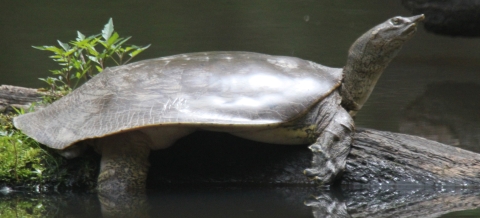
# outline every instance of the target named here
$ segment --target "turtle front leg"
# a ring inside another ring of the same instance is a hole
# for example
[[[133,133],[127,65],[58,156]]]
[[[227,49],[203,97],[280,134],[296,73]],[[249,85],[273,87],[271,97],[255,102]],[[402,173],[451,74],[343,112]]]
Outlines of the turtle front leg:
[[[338,108],[337,112],[331,121],[323,131],[317,141],[309,147],[313,154],[312,167],[304,171],[304,174],[311,179],[315,180],[319,184],[323,185],[333,182],[337,175],[341,174],[345,168],[346,158],[349,153],[351,148],[354,126],[353,121],[349,114],[342,108]]]
[[[150,151],[151,138],[140,131],[133,131],[101,138],[96,143],[97,151],[102,154],[100,172],[97,183],[97,190],[101,193],[127,193],[131,194],[142,193],[145,191],[147,174],[149,165],[148,158]]]
[[[145,193],[147,173],[149,164],[148,159],[150,149],[149,145],[151,141],[150,137],[139,131],[133,131],[97,139],[95,145],[96,151],[102,154],[100,172],[97,182],[97,189],[103,217],[146,217],[149,207]]]

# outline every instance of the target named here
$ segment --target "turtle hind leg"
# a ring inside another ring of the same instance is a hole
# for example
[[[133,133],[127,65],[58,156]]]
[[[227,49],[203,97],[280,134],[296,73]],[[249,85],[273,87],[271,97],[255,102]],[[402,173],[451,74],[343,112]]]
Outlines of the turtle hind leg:
[[[148,169],[149,165],[148,158],[150,151],[151,140],[147,135],[139,131],[133,131],[114,135],[98,139],[96,145],[97,150],[102,154],[100,172],[97,182],[97,190],[101,193],[110,193],[115,192],[135,194],[145,192]]]
[[[305,175],[319,184],[324,185],[328,184],[334,181],[337,176],[342,173],[345,168],[346,160],[351,148],[354,126],[353,121],[349,114],[343,108],[339,107],[336,111],[337,111],[333,118],[321,134],[317,141],[309,147],[313,154],[312,167],[304,171]]]

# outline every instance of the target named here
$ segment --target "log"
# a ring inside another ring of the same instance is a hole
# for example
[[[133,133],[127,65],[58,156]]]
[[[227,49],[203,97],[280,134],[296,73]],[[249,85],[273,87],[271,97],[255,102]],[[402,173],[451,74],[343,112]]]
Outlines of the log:
[[[274,145],[251,141],[235,137],[225,133],[205,132],[197,132],[179,140],[175,145],[167,149],[153,152],[150,157],[151,166],[147,184],[152,187],[158,185],[173,184],[195,184],[202,183],[219,184],[253,184],[314,185],[301,172],[310,166],[311,153],[307,146]],[[345,171],[336,184],[355,184],[371,186],[390,184],[395,185],[462,186],[480,186],[480,154],[464,150],[415,136],[369,129],[357,129],[351,151],[348,157]],[[41,100],[43,93],[33,89],[2,85],[0,89],[0,101],[4,105],[27,105],[31,102]]]
[[[451,185],[458,186],[480,186],[480,154],[472,152],[415,136],[368,129],[362,129],[356,132],[352,149],[347,161],[347,168],[342,183],[378,184],[409,184],[428,185],[447,186]]]
[[[32,102],[36,102],[41,101],[45,93],[38,91],[38,89],[27,88],[23,87],[7,85],[0,85],[0,113],[6,113],[14,111],[12,107],[19,108],[28,109]]]

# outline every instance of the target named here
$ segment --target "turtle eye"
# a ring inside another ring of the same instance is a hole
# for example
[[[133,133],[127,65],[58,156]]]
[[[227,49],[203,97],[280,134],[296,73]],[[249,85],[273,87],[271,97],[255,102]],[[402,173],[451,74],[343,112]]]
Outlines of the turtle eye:
[[[391,21],[392,24],[396,26],[397,25],[398,25],[402,24],[402,20],[398,18],[392,18]]]

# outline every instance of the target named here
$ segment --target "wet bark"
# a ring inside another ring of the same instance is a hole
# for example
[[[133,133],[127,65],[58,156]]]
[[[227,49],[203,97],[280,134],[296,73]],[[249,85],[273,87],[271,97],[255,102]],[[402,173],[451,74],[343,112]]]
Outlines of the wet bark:
[[[347,160],[347,169],[343,178],[342,183],[385,184],[409,184],[434,185],[469,185],[480,186],[480,154],[472,152],[415,136],[367,129],[357,130],[355,137],[352,150]]]

